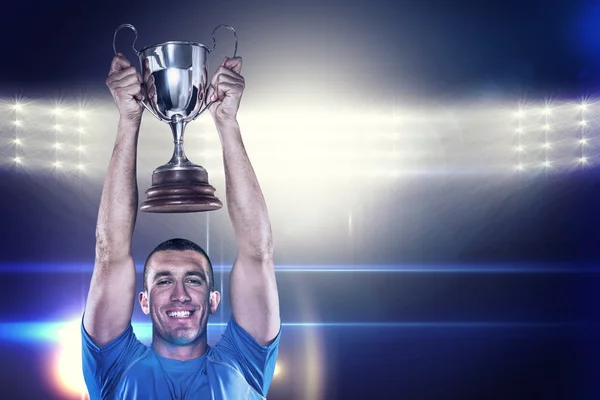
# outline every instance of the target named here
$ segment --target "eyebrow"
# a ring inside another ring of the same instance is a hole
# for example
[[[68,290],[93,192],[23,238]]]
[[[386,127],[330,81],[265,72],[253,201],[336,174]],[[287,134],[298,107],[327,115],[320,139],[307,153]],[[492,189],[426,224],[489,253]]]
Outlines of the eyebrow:
[[[201,278],[202,280],[206,282],[207,280],[204,271],[188,271],[185,275],[185,277],[194,276]],[[172,277],[172,273],[169,271],[160,271],[155,274],[153,280],[155,282],[160,279],[166,277]]]
[[[187,277],[191,276],[195,276],[201,278],[203,281],[207,281],[204,271],[188,271],[185,276]]]
[[[171,272],[167,271],[160,271],[162,272],[158,272],[154,275],[153,280],[155,281],[159,279],[164,277],[168,277],[172,276]]]

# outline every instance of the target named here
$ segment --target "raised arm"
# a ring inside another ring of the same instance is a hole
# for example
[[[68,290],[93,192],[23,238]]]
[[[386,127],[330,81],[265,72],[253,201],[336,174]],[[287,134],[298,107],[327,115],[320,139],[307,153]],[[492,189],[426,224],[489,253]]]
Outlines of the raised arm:
[[[244,86],[244,79],[240,76],[242,61],[240,57],[225,60],[215,74],[211,83],[217,92],[211,91],[215,101],[210,109],[221,140],[226,182],[226,195],[228,210],[235,234],[238,252],[230,277],[230,297],[233,316],[238,324],[243,327],[260,345],[267,345],[276,337],[280,326],[279,302],[273,262],[273,243],[269,218],[264,198],[254,171],[245,149],[236,116]]]
[[[95,263],[83,321],[84,327],[97,346],[103,346],[123,332],[130,322],[134,306],[136,273],[135,266],[131,253],[131,242],[137,214],[138,198],[136,171],[137,145],[143,107],[136,102],[135,98],[142,99],[141,90],[141,77],[121,54],[113,59],[109,75],[106,82],[118,108],[120,116],[115,143],[102,193],[97,222]]]

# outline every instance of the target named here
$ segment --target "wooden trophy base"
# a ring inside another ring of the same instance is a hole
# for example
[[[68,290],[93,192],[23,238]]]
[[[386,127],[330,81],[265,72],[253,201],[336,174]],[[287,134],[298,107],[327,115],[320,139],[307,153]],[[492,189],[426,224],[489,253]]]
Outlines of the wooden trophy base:
[[[140,207],[140,211],[156,213],[186,213],[210,211],[217,210],[222,208],[222,203],[218,198],[214,196],[215,188],[208,183],[208,173],[201,167],[189,169],[176,169],[157,171],[154,172],[152,178],[152,187],[146,191],[146,199]]]

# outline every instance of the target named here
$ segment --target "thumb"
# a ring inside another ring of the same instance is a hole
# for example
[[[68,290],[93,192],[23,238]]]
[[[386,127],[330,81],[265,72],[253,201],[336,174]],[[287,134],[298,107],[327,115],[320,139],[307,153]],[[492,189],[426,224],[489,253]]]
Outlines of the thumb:
[[[207,101],[210,102],[214,102],[214,101],[218,100],[215,89],[214,89],[213,85],[210,85],[207,95]]]
[[[211,84],[208,91],[206,101],[207,106],[208,104],[208,109],[211,114],[213,114],[217,106],[217,104],[215,100],[217,100],[216,93],[214,89]]]

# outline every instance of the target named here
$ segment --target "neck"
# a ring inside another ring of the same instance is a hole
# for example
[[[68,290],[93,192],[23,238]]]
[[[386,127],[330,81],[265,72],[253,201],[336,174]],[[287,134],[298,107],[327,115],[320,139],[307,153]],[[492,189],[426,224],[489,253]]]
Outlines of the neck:
[[[206,353],[208,347],[207,343],[206,330],[198,339],[191,343],[186,345],[175,345],[166,341],[155,332],[153,332],[152,347],[155,352],[159,355],[166,358],[182,361],[186,361],[200,357]]]

